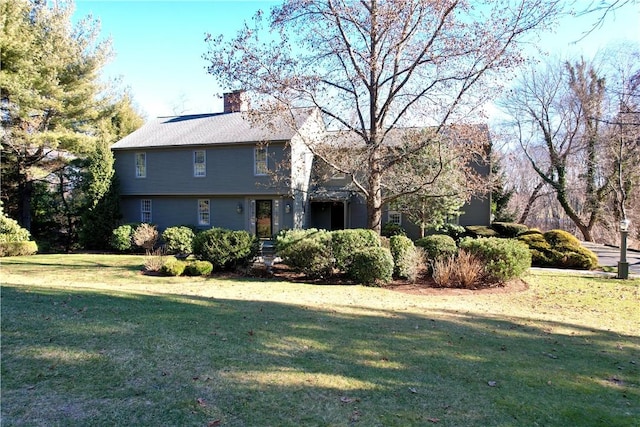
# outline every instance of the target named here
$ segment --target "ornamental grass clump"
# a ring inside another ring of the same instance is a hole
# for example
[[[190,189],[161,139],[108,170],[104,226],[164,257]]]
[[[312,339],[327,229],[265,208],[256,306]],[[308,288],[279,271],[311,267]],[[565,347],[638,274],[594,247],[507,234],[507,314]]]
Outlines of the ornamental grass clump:
[[[479,258],[465,250],[461,250],[455,255],[438,259],[433,262],[433,267],[432,276],[436,284],[441,287],[454,288],[474,289],[480,287],[484,282],[484,267]]]
[[[153,250],[157,242],[159,237],[159,233],[155,226],[147,223],[141,223],[135,230],[132,236],[133,243],[137,246],[145,250],[146,253]]]

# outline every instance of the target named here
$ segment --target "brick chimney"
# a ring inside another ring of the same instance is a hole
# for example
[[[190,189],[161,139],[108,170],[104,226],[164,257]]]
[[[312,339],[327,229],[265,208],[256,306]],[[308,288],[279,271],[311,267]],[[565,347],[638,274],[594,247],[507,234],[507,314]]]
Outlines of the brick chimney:
[[[237,90],[232,92],[224,93],[224,113],[243,112],[248,110],[248,100],[244,90]]]

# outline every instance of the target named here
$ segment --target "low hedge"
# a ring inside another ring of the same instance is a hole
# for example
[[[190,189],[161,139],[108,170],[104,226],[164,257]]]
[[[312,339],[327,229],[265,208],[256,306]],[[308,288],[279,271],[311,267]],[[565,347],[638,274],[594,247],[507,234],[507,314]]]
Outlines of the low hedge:
[[[507,222],[495,222],[491,224],[491,228],[497,232],[501,237],[508,238],[514,238],[528,231],[529,229],[527,225],[517,223]]]
[[[183,261],[179,260],[174,257],[169,257],[162,266],[160,270],[162,274],[169,276],[179,276],[183,274],[185,270],[187,264]]]
[[[32,255],[37,253],[38,249],[37,243],[33,241],[16,241],[12,242],[0,242],[0,257],[19,256],[25,256]]]

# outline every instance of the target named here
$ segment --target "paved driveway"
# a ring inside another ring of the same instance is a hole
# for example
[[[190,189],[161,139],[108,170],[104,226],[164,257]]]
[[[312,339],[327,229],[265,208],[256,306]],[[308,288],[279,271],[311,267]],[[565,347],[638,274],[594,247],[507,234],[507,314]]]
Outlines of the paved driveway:
[[[598,244],[587,242],[582,242],[583,246],[588,248],[598,255],[599,265],[603,266],[616,267],[616,269],[620,258],[620,250],[618,247],[614,247]],[[631,250],[627,250],[627,262],[629,262],[629,272],[635,274],[640,274],[640,252]]]

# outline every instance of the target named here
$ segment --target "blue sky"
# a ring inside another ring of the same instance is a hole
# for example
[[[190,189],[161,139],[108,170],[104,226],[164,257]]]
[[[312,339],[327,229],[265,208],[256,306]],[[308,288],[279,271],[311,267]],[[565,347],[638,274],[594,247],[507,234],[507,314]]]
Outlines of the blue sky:
[[[216,112],[222,110],[222,102],[218,97],[222,90],[213,77],[206,73],[206,62],[202,57],[206,52],[205,34],[234,36],[245,20],[249,20],[259,8],[268,11],[275,2],[269,1],[159,1],[153,0],[121,1],[76,0],[76,18],[90,14],[101,20],[101,34],[103,38],[111,37],[116,56],[112,62],[104,68],[103,78],[120,77],[122,86],[129,88],[140,111],[148,118],[165,115]],[[595,23],[595,16],[564,19],[556,33],[543,36],[541,43],[551,54],[592,57],[597,50],[605,48],[610,41],[628,39],[640,43],[640,5],[635,5],[608,17],[604,26],[577,43],[583,33]],[[592,0],[577,0],[588,4]]]

